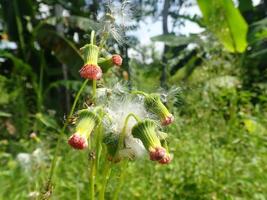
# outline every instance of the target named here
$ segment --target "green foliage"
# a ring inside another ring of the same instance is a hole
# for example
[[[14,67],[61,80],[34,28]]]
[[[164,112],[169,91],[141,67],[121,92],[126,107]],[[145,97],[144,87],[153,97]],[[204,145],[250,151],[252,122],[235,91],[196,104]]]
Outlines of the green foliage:
[[[124,180],[119,191],[119,199],[184,199],[188,200],[211,199],[224,199],[265,200],[267,195],[267,157],[266,153],[267,123],[267,82],[267,53],[266,49],[267,25],[263,3],[254,8],[251,0],[239,0],[239,8],[235,8],[232,0],[198,0],[198,4],[203,14],[203,18],[187,16],[176,13],[180,1],[170,1],[171,7],[169,14],[173,21],[188,20],[195,22],[205,29],[202,34],[181,35],[177,32],[153,37],[151,41],[162,42],[170,47],[163,56],[167,58],[166,66],[168,87],[181,88],[181,95],[171,97],[170,93],[164,88],[162,96],[173,100],[168,106],[175,109],[175,126],[167,128],[173,161],[169,166],[156,165],[145,158],[129,163],[125,171],[123,162],[113,165],[106,193],[106,199],[112,199],[122,176]],[[14,200],[27,199],[38,199],[44,190],[51,162],[55,153],[56,140],[64,120],[63,116],[69,109],[68,105],[82,84],[78,77],[78,70],[84,63],[77,47],[82,45],[89,39],[83,36],[92,29],[99,30],[100,23],[95,18],[96,13],[104,11],[104,6],[98,1],[57,0],[23,1],[15,0],[11,1],[3,0],[0,4],[0,24],[1,34],[7,33],[10,40],[18,45],[17,49],[0,49],[0,131],[0,199]],[[59,151],[60,156],[55,169],[55,187],[53,191],[53,199],[88,199],[89,175],[88,166],[88,155],[93,152],[76,152],[67,146],[67,135],[74,131],[68,126],[60,143]],[[130,86],[150,92],[160,88],[159,80],[162,72],[162,56],[155,46],[142,47],[141,45],[131,46],[127,43],[127,49],[133,48],[141,55],[141,59],[129,59]],[[160,8],[154,0],[137,1],[135,6],[142,15],[134,18],[138,22],[147,14],[157,16]],[[107,73],[109,77],[104,82],[114,85],[119,81],[128,63],[127,51],[122,47],[114,46],[113,50],[122,49],[125,65],[115,75],[112,70]],[[62,5],[71,16],[65,17],[55,16],[57,5]],[[96,193],[102,189],[97,186],[104,181],[100,175],[96,180]],[[42,4],[48,5],[49,12],[43,14],[39,9]],[[101,174],[107,173],[102,167],[106,158],[101,158],[99,165]],[[87,87],[81,100],[86,100],[91,88]],[[74,34],[78,35],[79,40],[73,41]],[[177,24],[173,23],[173,30],[177,30]],[[219,41],[227,51],[222,51]],[[58,24],[64,28],[58,32]],[[242,56],[231,53],[243,53]]]
[[[45,25],[40,25],[42,26],[38,27],[35,34],[37,39],[40,43],[41,44],[52,51],[59,61],[67,66],[72,73],[73,75],[78,73],[76,73],[83,64],[82,56],[80,54],[76,47],[69,41],[64,37],[59,34],[61,33],[56,32],[53,27]]]
[[[163,35],[155,36],[150,39],[153,41],[164,42],[166,45],[171,46],[177,47],[178,46],[186,45],[194,43],[201,43],[201,39],[197,36],[199,35],[192,34],[189,36],[177,36],[170,34],[168,35]]]
[[[198,4],[202,12],[204,20],[208,28],[217,36],[220,41],[229,52],[237,52],[241,53],[245,51],[247,46],[247,42],[246,38],[247,36],[248,26],[246,22],[243,18],[238,9],[235,8],[232,0],[220,0],[216,1],[210,0],[197,0]]]

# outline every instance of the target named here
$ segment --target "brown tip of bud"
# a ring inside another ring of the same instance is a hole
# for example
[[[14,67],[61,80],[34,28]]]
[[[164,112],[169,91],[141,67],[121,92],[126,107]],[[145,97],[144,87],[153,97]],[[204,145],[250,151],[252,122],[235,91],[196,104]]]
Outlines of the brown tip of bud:
[[[122,65],[122,61],[123,61],[120,55],[116,54],[114,55],[112,55],[112,61],[114,65],[121,66]]]
[[[68,143],[71,146],[75,149],[81,150],[86,148],[88,147],[88,143],[86,137],[78,134],[76,133],[74,134],[69,138]]]
[[[166,153],[166,150],[162,147],[158,147],[156,148],[151,151],[150,152],[150,160],[154,161],[158,161],[162,159],[162,157],[163,159]]]
[[[81,68],[79,72],[80,72],[80,76],[83,78],[93,80],[99,80],[102,76],[102,71],[100,67],[96,65],[87,64],[85,65]]]
[[[162,120],[162,125],[165,126],[166,126],[174,122],[174,116],[172,115],[168,116],[166,118]]]

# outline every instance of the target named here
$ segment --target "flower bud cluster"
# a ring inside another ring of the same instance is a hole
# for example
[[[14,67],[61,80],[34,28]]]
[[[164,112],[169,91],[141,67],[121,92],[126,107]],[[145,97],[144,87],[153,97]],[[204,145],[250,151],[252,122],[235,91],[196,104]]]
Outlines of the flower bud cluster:
[[[92,138],[98,138],[95,146],[99,147],[99,141],[105,143],[108,157],[112,162],[118,162],[124,158],[134,159],[141,152],[148,152],[150,160],[155,161],[161,164],[167,164],[171,162],[171,158],[166,141],[167,134],[161,138],[158,124],[153,120],[149,119],[152,113],[160,121],[162,126],[170,125],[174,120],[173,116],[162,102],[160,98],[159,94],[149,94],[139,91],[135,94],[142,94],[144,98],[138,101],[134,101],[133,95],[123,91],[112,92],[112,90],[103,90],[108,92],[104,92],[101,97],[96,95],[97,100],[93,105],[98,103],[98,107],[93,109],[85,109],[78,111],[75,126],[75,132],[68,138],[68,144],[75,149],[81,150],[88,148],[88,141],[92,132],[96,129],[102,131],[96,131],[97,134],[104,134]],[[94,32],[91,35],[91,44],[88,44],[81,48],[84,60],[84,65],[79,72],[81,77],[90,80],[98,80],[102,78],[102,75],[114,66],[122,66],[122,57],[117,54],[112,55],[107,52],[103,52],[102,45],[98,46],[94,44]],[[107,129],[97,129],[99,124],[105,126],[105,120],[110,122]],[[95,93],[97,93],[96,84],[93,84]],[[112,102],[113,95],[117,101]],[[106,99],[104,104],[100,99]],[[108,95],[107,99],[102,96]],[[121,99],[128,99],[126,102]],[[126,94],[126,98],[121,97]]]

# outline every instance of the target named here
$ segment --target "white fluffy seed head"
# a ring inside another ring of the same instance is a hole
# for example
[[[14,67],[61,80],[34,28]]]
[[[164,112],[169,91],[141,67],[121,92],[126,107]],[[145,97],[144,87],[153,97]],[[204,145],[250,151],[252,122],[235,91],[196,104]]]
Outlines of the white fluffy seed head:
[[[132,113],[137,116],[141,119],[148,117],[148,114],[145,109],[142,102],[141,102],[137,99],[119,98],[115,98],[117,99],[111,99],[111,101],[109,105],[106,109],[107,114],[109,115],[112,120],[112,122],[111,131],[115,133],[120,134],[122,131],[127,116],[131,113]],[[131,133],[131,130],[133,126],[137,123],[135,119],[132,116],[128,121],[126,128],[126,133],[127,135]]]
[[[134,136],[130,135],[129,136],[125,138],[125,142],[126,148],[127,148],[131,149],[132,153],[136,156],[134,157],[141,157],[145,154],[146,150],[144,146],[141,141],[141,140],[138,139],[133,137]]]

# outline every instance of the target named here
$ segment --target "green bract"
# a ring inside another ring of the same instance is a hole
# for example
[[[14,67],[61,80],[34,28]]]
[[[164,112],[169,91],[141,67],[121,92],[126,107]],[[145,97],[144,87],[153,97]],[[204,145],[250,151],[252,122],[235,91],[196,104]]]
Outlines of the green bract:
[[[88,138],[95,127],[99,124],[100,120],[98,116],[93,112],[86,109],[82,110],[81,109],[78,113],[78,117],[77,124],[75,128],[77,133],[84,135]]]
[[[159,138],[157,137],[156,130],[156,125],[154,121],[147,119],[146,120],[139,122],[132,128],[132,135],[136,138],[140,139],[147,150],[150,151],[158,147],[161,147],[161,144]]]
[[[160,96],[157,94],[147,94],[146,96],[145,94],[144,104],[146,109],[150,112],[158,116],[163,124],[166,125],[167,125],[173,121],[173,117],[172,115],[164,105],[161,101]]]
[[[109,71],[107,70],[109,69],[113,66],[114,66],[113,62],[112,61],[112,56],[110,56],[106,58],[99,58],[98,60],[98,64],[101,68],[103,72]]]
[[[86,45],[80,49],[82,51],[84,58],[85,65],[86,64],[97,65],[99,51],[99,47],[95,45],[92,44],[88,44]]]

